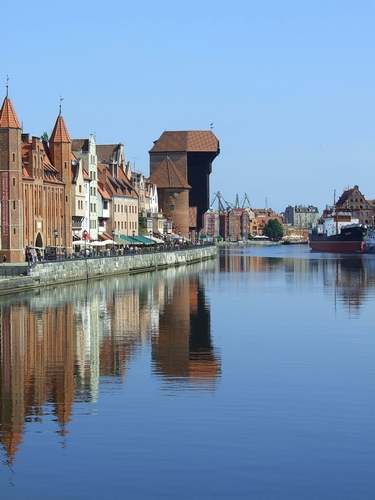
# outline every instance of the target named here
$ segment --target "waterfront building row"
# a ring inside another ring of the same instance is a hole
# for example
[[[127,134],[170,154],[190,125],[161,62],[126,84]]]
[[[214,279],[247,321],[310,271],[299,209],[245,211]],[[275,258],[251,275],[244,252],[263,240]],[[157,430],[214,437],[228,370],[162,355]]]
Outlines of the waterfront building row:
[[[24,261],[27,247],[43,250],[48,246],[61,247],[68,254],[72,253],[76,241],[105,240],[116,240],[123,236],[132,236],[144,233],[150,238],[155,236],[164,237],[174,231],[186,238],[192,238],[202,226],[203,214],[208,207],[209,177],[212,161],[219,153],[219,143],[212,131],[164,132],[150,151],[150,178],[139,172],[132,172],[130,162],[125,161],[124,147],[122,143],[101,145],[97,144],[92,133],[88,139],[71,139],[60,109],[51,136],[34,137],[23,131],[7,91],[0,113],[0,249],[9,263]]]
[[[209,242],[218,237],[222,238],[226,241],[236,242],[263,235],[263,229],[271,219],[277,219],[281,225],[283,223],[282,218],[271,209],[263,209],[241,208],[235,207],[224,211],[217,211],[210,209],[204,214],[204,226],[201,232],[202,237],[207,238]]]

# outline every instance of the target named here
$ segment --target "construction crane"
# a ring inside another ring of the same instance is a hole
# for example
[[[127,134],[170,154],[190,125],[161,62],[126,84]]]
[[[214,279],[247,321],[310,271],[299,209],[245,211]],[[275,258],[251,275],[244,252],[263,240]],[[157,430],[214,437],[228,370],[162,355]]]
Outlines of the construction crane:
[[[212,208],[216,200],[218,200],[218,210],[221,211],[227,211],[231,208],[233,208],[233,204],[229,202],[226,201],[223,197],[220,192],[216,192],[218,193],[214,193],[214,195],[213,199],[211,203],[211,206]]]

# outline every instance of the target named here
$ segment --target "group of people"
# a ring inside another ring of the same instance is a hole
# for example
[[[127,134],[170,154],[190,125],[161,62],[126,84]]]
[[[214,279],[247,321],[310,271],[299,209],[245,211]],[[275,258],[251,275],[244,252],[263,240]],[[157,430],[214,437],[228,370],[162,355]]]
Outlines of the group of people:
[[[37,261],[41,261],[43,260],[43,256],[42,252],[38,249],[31,248],[27,247],[26,250],[26,260],[29,264],[30,265],[35,262]]]

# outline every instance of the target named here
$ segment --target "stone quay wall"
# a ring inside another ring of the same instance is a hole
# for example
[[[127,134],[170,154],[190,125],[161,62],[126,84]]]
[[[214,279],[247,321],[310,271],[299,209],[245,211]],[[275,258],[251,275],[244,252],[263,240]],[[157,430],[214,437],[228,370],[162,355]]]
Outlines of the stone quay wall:
[[[120,274],[146,272],[165,268],[191,264],[214,258],[217,256],[217,248],[213,245],[175,251],[150,253],[138,253],[106,257],[97,257],[84,259],[55,261],[37,263],[28,269],[28,279],[33,281],[35,286],[43,286],[81,280],[96,279],[101,277]],[[18,281],[23,278],[18,278]]]

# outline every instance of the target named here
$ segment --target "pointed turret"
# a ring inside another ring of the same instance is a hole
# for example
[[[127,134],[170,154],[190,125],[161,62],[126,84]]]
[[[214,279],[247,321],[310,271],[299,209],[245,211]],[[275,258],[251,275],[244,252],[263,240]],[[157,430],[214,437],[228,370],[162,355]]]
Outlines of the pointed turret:
[[[60,237],[56,244],[66,247],[67,252],[71,254],[72,246],[72,222],[71,218],[72,214],[71,197],[72,197],[71,188],[71,146],[72,142],[69,135],[66,125],[61,113],[61,104],[60,111],[55,124],[53,131],[49,140],[49,144],[50,158],[52,163],[59,173],[60,178],[65,185],[64,205],[63,209],[64,213],[61,214],[60,221],[56,221],[56,228]]]
[[[6,96],[3,103],[2,107],[0,111],[0,128],[11,128],[22,129],[16,114],[13,107],[11,100]]]
[[[71,140],[64,120],[61,114],[62,113],[60,113],[56,121],[53,131],[49,140],[50,142],[63,143],[71,143]]]
[[[9,97],[7,88],[7,93],[0,111],[0,179],[1,187],[0,200],[2,208],[1,223],[1,248],[6,257],[9,262],[19,262],[24,259],[23,228],[22,174],[21,137],[21,126]]]

